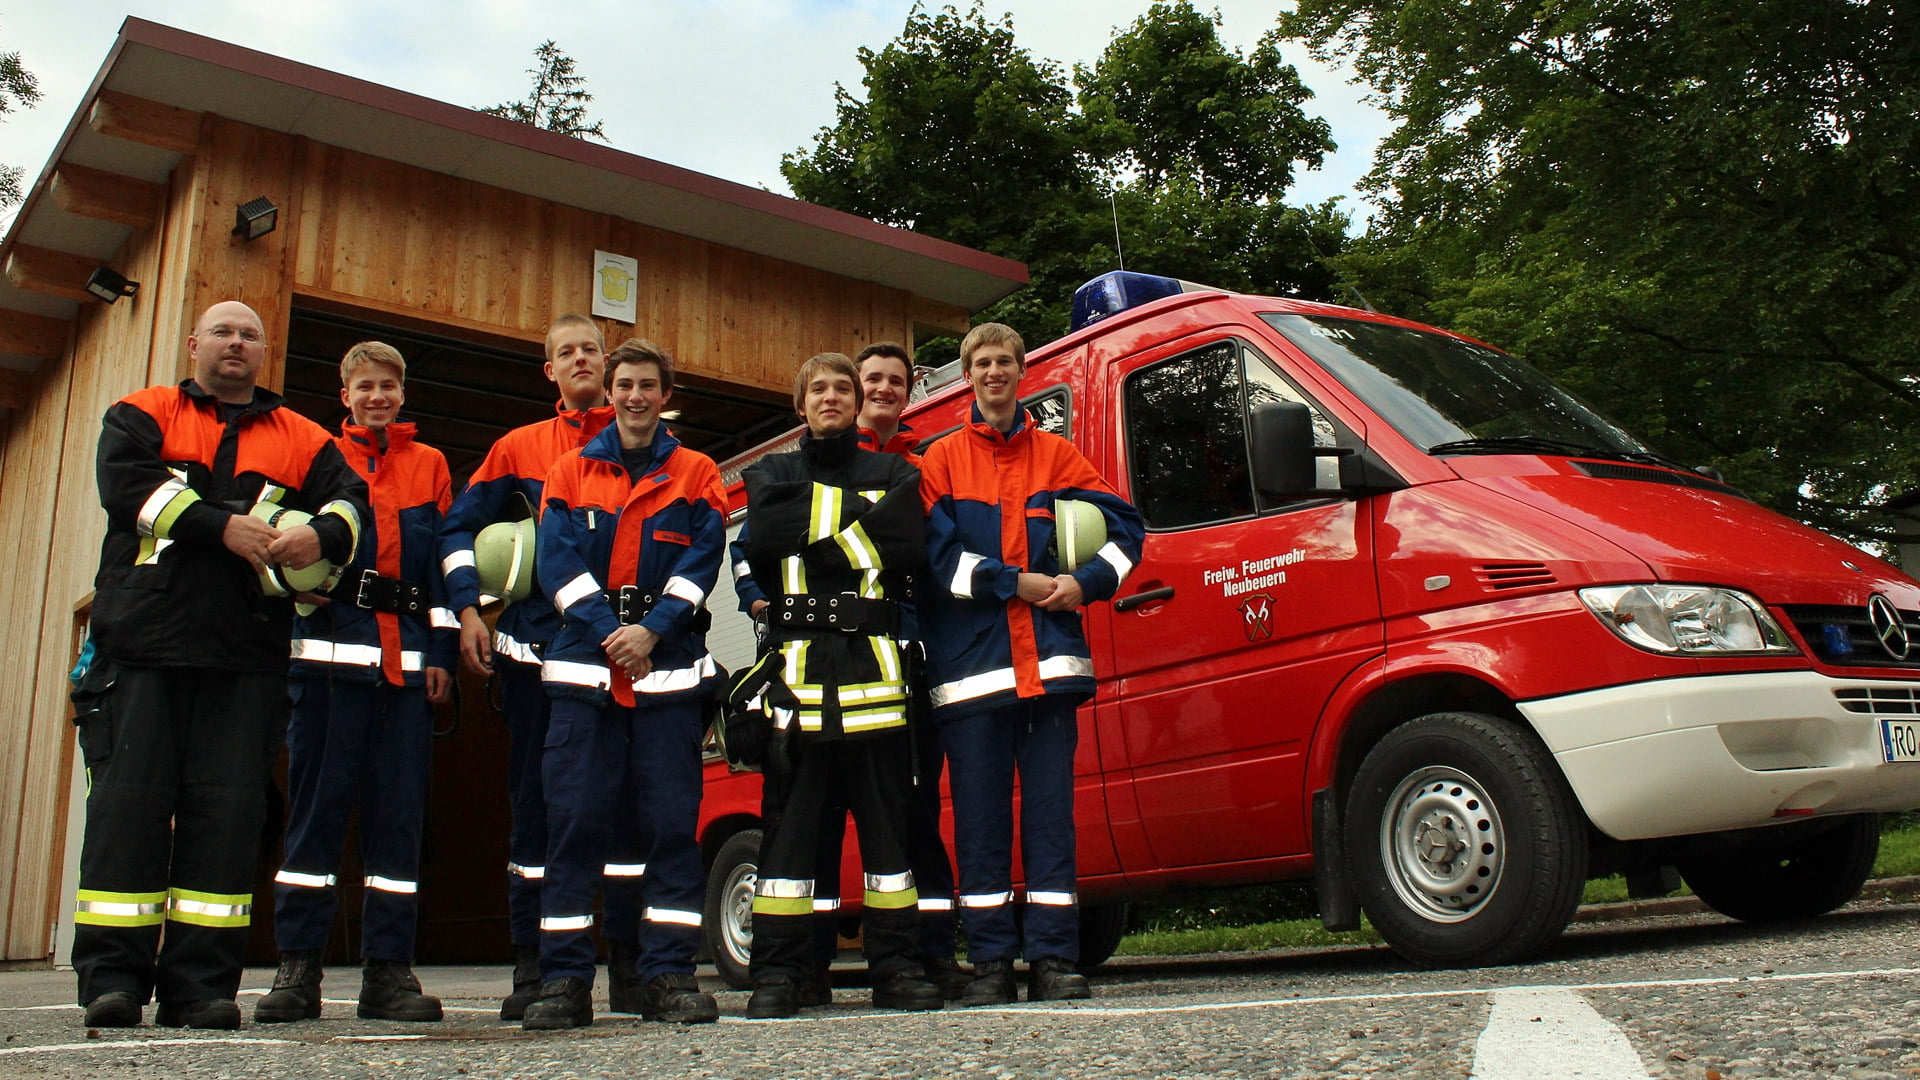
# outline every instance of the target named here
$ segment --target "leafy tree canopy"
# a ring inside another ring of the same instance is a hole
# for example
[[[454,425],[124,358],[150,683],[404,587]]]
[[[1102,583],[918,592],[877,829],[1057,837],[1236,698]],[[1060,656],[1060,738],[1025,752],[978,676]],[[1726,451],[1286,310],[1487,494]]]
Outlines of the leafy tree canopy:
[[[1383,144],[1367,187],[1384,209],[1369,233],[1336,261],[1347,276],[1386,309],[1450,326],[1512,348],[1681,456],[1721,467],[1730,479],[1782,511],[1856,539],[1880,535],[1887,522],[1866,508],[1920,484],[1920,288],[1916,284],[1920,207],[1920,13],[1913,5],[1825,0],[1302,0],[1281,19],[1281,31],[1355,67],[1399,125]]]
[[[36,77],[24,67],[19,52],[0,53],[0,117],[12,112],[17,108],[31,108],[40,101],[41,94]],[[20,202],[24,198],[22,166],[0,165],[0,209],[8,208]]]
[[[478,111],[531,125],[577,138],[593,138],[607,143],[602,120],[586,123],[586,108],[594,96],[584,89],[585,77],[576,73],[575,62],[550,39],[534,49],[537,64],[526,71],[532,78],[532,86],[526,99],[482,108]]]

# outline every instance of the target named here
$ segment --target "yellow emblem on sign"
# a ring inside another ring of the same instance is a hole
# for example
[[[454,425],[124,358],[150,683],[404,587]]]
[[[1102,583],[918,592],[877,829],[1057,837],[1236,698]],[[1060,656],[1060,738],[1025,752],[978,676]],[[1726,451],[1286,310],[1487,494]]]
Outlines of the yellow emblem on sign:
[[[612,265],[599,268],[601,296],[611,302],[624,304],[628,301],[634,277],[622,266]]]

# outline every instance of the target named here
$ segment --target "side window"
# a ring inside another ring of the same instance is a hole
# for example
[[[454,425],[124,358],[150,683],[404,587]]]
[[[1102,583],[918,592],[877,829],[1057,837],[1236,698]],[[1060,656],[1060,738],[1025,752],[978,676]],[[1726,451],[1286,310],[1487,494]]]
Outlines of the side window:
[[[1028,409],[1035,425],[1039,429],[1071,440],[1070,413],[1070,394],[1066,385],[1057,385],[1023,400],[1022,404]]]
[[[1125,382],[1124,397],[1133,497],[1149,528],[1170,529],[1252,515],[1255,503],[1247,457],[1238,343],[1230,340],[1216,343],[1136,371]]]

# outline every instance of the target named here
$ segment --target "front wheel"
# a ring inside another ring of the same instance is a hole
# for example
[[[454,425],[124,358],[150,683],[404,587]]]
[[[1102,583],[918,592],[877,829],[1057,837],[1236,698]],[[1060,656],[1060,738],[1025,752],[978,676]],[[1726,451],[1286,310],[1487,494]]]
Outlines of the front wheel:
[[[708,875],[703,926],[706,948],[720,976],[734,989],[750,989],[752,985],[749,969],[752,940],[752,902],[757,880],[757,864],[762,836],[760,829],[746,829],[732,835],[720,847]]]
[[[1703,902],[1731,918],[1751,922],[1783,921],[1810,918],[1830,912],[1854,899],[1870,875],[1878,851],[1880,830],[1877,814],[1863,814],[1842,819],[1832,828],[1814,832],[1798,832],[1782,843],[1695,856],[1677,864],[1681,876]]]
[[[1111,958],[1125,935],[1129,911],[1125,901],[1082,905],[1079,915],[1079,966],[1084,969],[1094,968]]]
[[[1580,898],[1588,857],[1583,816],[1549,753],[1530,732],[1509,720],[1477,713],[1435,713],[1390,730],[1364,757],[1348,794],[1343,830],[1350,872],[1364,910],[1387,943],[1404,956],[1424,966],[1480,966],[1514,963],[1541,950],[1564,930]]]

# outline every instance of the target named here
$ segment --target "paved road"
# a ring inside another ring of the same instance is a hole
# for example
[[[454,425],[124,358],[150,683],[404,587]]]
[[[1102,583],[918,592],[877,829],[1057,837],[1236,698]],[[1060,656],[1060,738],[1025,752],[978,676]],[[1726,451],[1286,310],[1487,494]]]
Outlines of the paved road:
[[[0,973],[0,1077],[301,1077],[963,1077],[1407,1077],[1684,1078],[1837,1077],[1906,1080],[1920,1073],[1920,902],[1883,898],[1787,931],[1747,927],[1705,913],[1578,925],[1548,958],[1527,966],[1477,971],[1416,972],[1382,948],[1362,948],[1117,961],[1101,971],[1092,1003],[902,1014],[873,1012],[849,978],[835,1005],[786,1022],[738,1020],[746,995],[723,991],[721,1024],[683,1029],[607,1014],[589,1031],[532,1035],[492,1019],[504,971],[433,967],[422,976],[450,1005],[447,1023],[426,1027],[353,1020],[351,1000],[331,1000],[321,1021],[219,1034],[144,1028],[85,1037],[67,973]],[[356,990],[355,973],[341,970],[328,988],[341,996]],[[263,987],[271,973],[250,970],[247,986]]]

